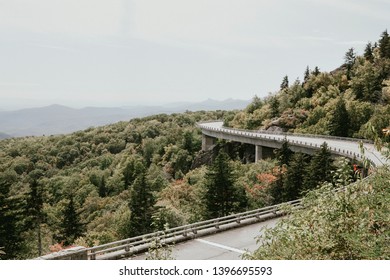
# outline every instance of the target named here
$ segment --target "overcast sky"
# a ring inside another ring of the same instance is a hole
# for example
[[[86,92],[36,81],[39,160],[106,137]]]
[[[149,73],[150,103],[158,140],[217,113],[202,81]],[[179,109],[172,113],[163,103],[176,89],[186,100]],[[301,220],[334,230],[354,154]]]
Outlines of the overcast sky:
[[[342,63],[345,52],[353,46],[360,55],[368,41],[377,41],[384,30],[390,27],[390,0],[170,0],[0,0],[0,109],[6,109],[61,104],[77,107],[90,106],[122,106],[138,104],[157,104],[184,101],[202,101],[208,98],[221,100],[229,98],[240,99],[250,99],[255,95],[262,97],[278,89],[284,75],[288,75],[291,82],[302,77],[307,65],[312,69],[317,66],[323,71],[331,71]]]

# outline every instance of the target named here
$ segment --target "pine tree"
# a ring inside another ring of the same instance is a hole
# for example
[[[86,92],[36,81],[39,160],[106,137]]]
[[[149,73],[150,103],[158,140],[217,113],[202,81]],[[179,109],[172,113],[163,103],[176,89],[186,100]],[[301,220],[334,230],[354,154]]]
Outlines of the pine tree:
[[[274,171],[276,179],[272,184],[269,190],[269,192],[272,198],[273,204],[278,204],[283,202],[284,197],[283,192],[284,194],[284,181],[285,175],[284,170],[285,172],[285,167],[283,166],[277,166]]]
[[[152,228],[152,218],[155,211],[155,204],[156,200],[152,191],[152,186],[147,181],[146,176],[146,172],[145,168],[142,163],[137,163],[135,168],[138,175],[133,184],[131,192],[131,199],[129,203],[129,207],[131,215],[126,231],[129,237],[137,236],[151,232]]]
[[[24,208],[23,201],[21,197],[11,195],[11,186],[16,180],[16,173],[9,172],[0,173],[0,244],[1,250],[6,254],[0,254],[0,259],[17,259],[23,247],[23,241],[21,235],[25,228],[24,222],[25,218],[22,208]]]
[[[46,221],[46,215],[43,210],[43,205],[44,199],[43,190],[42,186],[38,182],[38,178],[42,176],[42,174],[37,174],[39,173],[34,171],[29,174],[31,179],[29,186],[31,187],[27,195],[27,213],[28,217],[27,222],[27,226],[31,229],[35,229],[37,233],[37,249],[38,255],[42,255],[42,244],[41,229],[41,225]]]
[[[288,165],[289,165],[291,159],[294,153],[293,153],[289,147],[288,141],[285,139],[280,149],[275,150],[276,160],[277,158],[279,166]]]
[[[310,77],[310,70],[308,65],[304,73],[304,78],[303,80],[305,84],[309,79]]]
[[[313,71],[312,74],[315,76],[317,76],[321,73],[319,68],[320,67],[316,66]]]
[[[123,171],[123,173],[125,189],[128,189],[133,183],[137,176],[135,168],[137,160],[133,158],[131,158],[127,163]]]
[[[100,180],[98,188],[98,192],[100,197],[106,197],[108,194],[108,190],[106,186],[106,182],[105,177],[103,174]]]
[[[379,41],[379,48],[380,54],[382,58],[390,58],[390,37],[386,29],[382,34],[382,36],[380,40]]]
[[[229,157],[224,151],[220,150],[212,165],[208,169],[206,176],[206,181],[205,185],[206,189],[204,196],[204,199],[206,207],[206,218],[213,218],[226,216],[235,212],[244,210],[247,204],[247,200],[245,195],[244,190],[239,190],[235,185],[236,178],[233,168],[229,162]]]
[[[78,213],[75,205],[73,196],[71,195],[68,200],[68,202],[65,208],[62,213],[63,218],[61,224],[60,235],[59,239],[66,246],[73,244],[75,240],[83,235],[84,231],[84,226],[80,220],[80,214]]]
[[[364,53],[364,58],[369,61],[372,62],[373,62],[374,58],[373,51],[373,47],[370,41],[366,46]]]
[[[286,201],[285,187],[284,185],[286,174],[286,167],[290,165],[291,160],[294,156],[294,152],[290,148],[287,139],[285,139],[280,149],[275,150],[275,155],[278,162],[278,166],[275,170],[275,174],[276,180],[273,182],[269,191],[270,194],[273,199],[273,204],[277,204]]]
[[[289,82],[287,74],[286,77],[285,75],[280,86],[280,89],[283,90],[288,89],[289,85]]]
[[[301,153],[295,153],[292,157],[290,165],[287,170],[283,186],[283,193],[282,195],[283,201],[290,201],[296,199],[300,197],[304,180],[306,176],[307,156]]]
[[[356,55],[354,49],[355,48],[350,48],[345,55],[344,60],[345,58],[345,65],[347,69],[347,76],[349,80],[351,76],[351,74],[352,68],[356,60]]]
[[[303,183],[303,190],[311,190],[315,188],[320,184],[324,182],[332,182],[332,171],[334,170],[333,161],[331,158],[331,154],[325,141],[321,146],[321,149],[317,152],[315,154],[306,169],[306,176]]]
[[[347,137],[348,136],[349,126],[349,118],[348,111],[347,111],[344,99],[340,97],[337,102],[334,109],[330,119],[328,128],[330,133],[330,135],[343,137]]]

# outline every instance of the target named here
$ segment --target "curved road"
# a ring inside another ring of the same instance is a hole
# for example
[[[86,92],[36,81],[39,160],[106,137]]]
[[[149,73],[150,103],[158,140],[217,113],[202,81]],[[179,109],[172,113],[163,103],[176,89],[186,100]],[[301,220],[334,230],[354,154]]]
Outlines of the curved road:
[[[223,122],[219,121],[209,122],[199,123],[198,125],[201,129],[203,134],[212,137],[228,140],[240,139],[240,142],[251,144],[259,143],[259,145],[264,145],[264,141],[271,142],[275,142],[282,143],[286,138],[291,146],[301,147],[311,149],[319,149],[322,144],[326,142],[331,150],[331,153],[351,158],[363,158],[359,144],[361,140],[357,139],[326,136],[317,135],[319,136],[299,134],[272,133],[259,131],[250,131],[227,128],[223,127]],[[365,142],[363,146],[365,151],[364,153],[366,158],[370,160],[376,166],[380,166],[386,164],[386,159],[380,152],[376,150],[373,144]]]

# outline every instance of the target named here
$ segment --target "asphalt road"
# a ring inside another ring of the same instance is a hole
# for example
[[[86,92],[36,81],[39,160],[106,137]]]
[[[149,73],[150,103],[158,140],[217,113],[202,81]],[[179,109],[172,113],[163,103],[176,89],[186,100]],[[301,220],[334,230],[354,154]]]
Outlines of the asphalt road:
[[[262,232],[265,227],[273,227],[281,217],[275,219],[269,220],[243,227],[196,239],[175,245],[172,247],[171,258],[178,260],[241,260],[244,253],[253,251],[258,248],[257,237],[261,238]],[[142,254],[131,258],[131,259],[138,260],[142,260],[146,258],[146,254]]]

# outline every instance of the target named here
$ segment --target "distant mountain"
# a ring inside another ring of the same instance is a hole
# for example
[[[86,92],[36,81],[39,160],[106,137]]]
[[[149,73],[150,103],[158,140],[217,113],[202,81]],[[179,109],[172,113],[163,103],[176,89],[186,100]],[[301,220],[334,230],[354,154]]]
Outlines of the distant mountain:
[[[12,136],[5,133],[0,132],[0,140],[3,139],[11,138]]]
[[[244,109],[251,101],[228,99],[224,101],[219,101],[210,99],[205,101],[197,103],[174,103],[161,106],[135,106],[111,108],[99,107],[88,107],[80,109],[75,109],[60,105],[53,105],[37,108],[31,108],[13,111],[0,111],[0,130],[4,134],[0,134],[0,139],[12,137],[50,135],[63,134],[85,129],[94,126],[99,126],[114,123],[120,121],[126,121],[136,117],[144,117],[150,115],[164,113],[177,113],[186,111],[213,110],[223,110]]]

